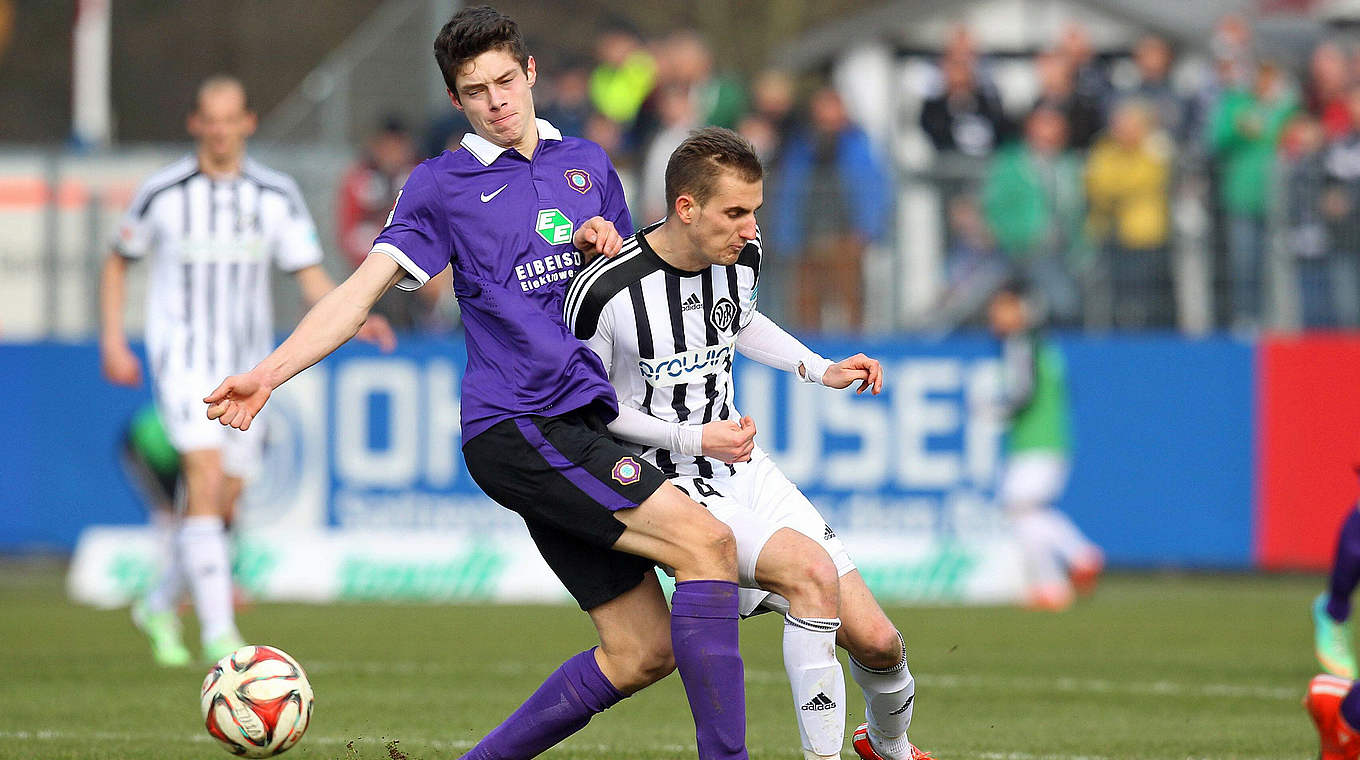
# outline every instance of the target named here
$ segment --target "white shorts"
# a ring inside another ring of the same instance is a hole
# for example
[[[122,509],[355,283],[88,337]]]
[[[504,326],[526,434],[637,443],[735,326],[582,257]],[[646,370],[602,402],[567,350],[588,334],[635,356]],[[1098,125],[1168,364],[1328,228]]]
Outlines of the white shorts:
[[[185,373],[171,373],[153,380],[157,410],[172,445],[180,453],[199,450],[217,450],[221,452],[224,472],[228,475],[248,480],[257,475],[262,468],[264,443],[266,438],[264,421],[258,416],[246,432],[224,426],[206,417],[207,405],[201,400],[221,381]]]
[[[707,508],[712,514],[730,527],[736,540],[740,591],[740,610],[743,617],[750,616],[760,606],[785,614],[788,610],[788,602],[777,594],[761,589],[755,579],[757,560],[766,543],[781,528],[791,528],[817,542],[835,563],[839,577],[856,569],[842,542],[814,506],[780,470],[768,454],[756,446],[750,462],[736,464],[736,474],[729,474],[725,468],[711,479],[683,476],[672,478],[671,482]]]
[[[1051,451],[1032,451],[1013,454],[1006,463],[1000,491],[1001,500],[1004,508],[1013,513],[1053,506],[1062,494],[1068,478],[1068,461],[1064,454]]]

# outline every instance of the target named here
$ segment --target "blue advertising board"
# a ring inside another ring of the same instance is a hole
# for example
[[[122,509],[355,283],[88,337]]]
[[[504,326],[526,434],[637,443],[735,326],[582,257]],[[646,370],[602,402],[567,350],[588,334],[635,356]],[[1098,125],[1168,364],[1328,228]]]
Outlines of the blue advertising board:
[[[1060,341],[1068,362],[1074,429],[1073,476],[1060,506],[1102,546],[1116,566],[1247,567],[1250,561],[1253,472],[1253,348],[1227,339],[1073,337]],[[884,361],[888,386],[879,398],[799,384],[789,375],[743,360],[738,363],[737,407],[757,420],[758,440],[839,529],[896,533],[975,534],[1006,529],[992,496],[1004,463],[1001,451],[1002,424],[986,409],[996,390],[996,344],[982,335],[931,342],[905,337],[810,341],[814,348],[834,358],[861,350]],[[249,493],[245,518],[279,526],[450,530],[517,529],[517,518],[487,501],[466,472],[459,453],[458,388],[465,359],[461,343],[407,338],[395,354],[385,356],[366,346],[347,346],[279,390],[267,410],[271,446],[264,475]],[[71,548],[83,525],[143,522],[146,513],[116,461],[121,429],[150,391],[111,387],[100,378],[93,344],[0,344],[0,370],[18,392],[0,500],[0,551]]]

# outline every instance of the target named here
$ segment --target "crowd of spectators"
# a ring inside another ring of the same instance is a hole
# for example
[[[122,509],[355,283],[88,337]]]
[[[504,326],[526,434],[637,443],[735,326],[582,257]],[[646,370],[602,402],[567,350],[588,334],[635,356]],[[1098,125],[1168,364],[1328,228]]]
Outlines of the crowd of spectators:
[[[994,282],[983,275],[1000,268],[1024,276],[1042,298],[1050,321],[1060,325],[1127,328],[1173,328],[1187,293],[1177,287],[1174,211],[1178,198],[1203,187],[1200,208],[1208,212],[1208,259],[1219,284],[1217,326],[1251,330],[1271,324],[1268,307],[1278,316],[1282,291],[1295,293],[1296,323],[1303,327],[1354,327],[1360,322],[1360,157],[1360,52],[1325,39],[1314,47],[1308,67],[1297,73],[1257,54],[1251,26],[1238,16],[1221,19],[1207,48],[1208,65],[1199,77],[1176,77],[1177,56],[1168,40],[1150,35],[1138,40],[1128,55],[1095,56],[1086,29],[1071,23],[1056,43],[1030,59],[1036,96],[1020,112],[1008,112],[987,58],[976,53],[966,30],[957,30],[938,59],[938,91],[924,98],[918,123],[942,162],[972,160],[979,176],[947,198],[947,295],[955,295],[971,281]],[[1268,282],[1275,253],[1286,285],[1272,288]]]
[[[1196,291],[1214,295],[1216,327],[1254,329],[1278,323],[1279,272],[1291,283],[1297,323],[1305,327],[1360,326],[1360,52],[1333,41],[1320,42],[1301,71],[1259,55],[1250,23],[1231,15],[1221,20],[1208,44],[1179,51],[1165,38],[1147,34],[1126,49],[1097,51],[1086,28],[1071,22],[1049,46],[1029,56],[982,54],[967,27],[957,26],[944,41],[913,125],[934,150],[925,172],[940,194],[945,256],[939,310],[945,321],[966,322],[996,284],[1015,275],[1027,281],[1053,325],[1105,329],[1175,329]],[[636,225],[664,217],[664,170],[670,153],[694,127],[714,124],[736,129],[753,143],[769,169],[761,218],[771,268],[761,301],[794,328],[852,332],[866,327],[867,257],[899,243],[892,229],[900,179],[917,170],[893,165],[885,145],[873,142],[827,79],[769,69],[744,78],[721,68],[700,35],[685,29],[649,40],[623,23],[608,25],[595,40],[591,58],[557,57],[542,68],[535,101],[540,115],[566,132],[604,145],[624,176]],[[1185,197],[1199,203],[1209,283],[1203,292],[1181,286],[1185,257],[1177,242]],[[353,188],[390,183],[405,175],[401,167],[383,171],[381,129]],[[455,114],[434,125],[424,149],[430,154],[455,145],[463,130]],[[401,322],[439,324],[434,306],[396,315]],[[374,205],[363,218],[370,227],[385,210]],[[1018,91],[1013,73],[1019,67],[1028,73]],[[1188,60],[1204,62],[1187,77]]]

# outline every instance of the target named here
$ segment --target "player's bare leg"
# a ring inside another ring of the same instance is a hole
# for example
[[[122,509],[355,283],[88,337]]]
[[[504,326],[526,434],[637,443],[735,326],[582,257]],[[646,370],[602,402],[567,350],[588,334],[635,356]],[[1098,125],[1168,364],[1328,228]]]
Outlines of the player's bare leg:
[[[737,582],[737,570],[735,543],[731,529],[671,484],[666,483],[636,508],[619,510],[614,514],[627,528],[612,548],[657,561],[673,569],[677,583],[692,581],[713,580]]]
[[[900,633],[883,611],[857,571],[851,571],[840,578],[840,612],[844,623],[838,635],[838,642],[850,655],[851,676],[864,693],[867,722],[856,730],[854,745],[861,757],[889,760],[904,760],[925,756],[909,742],[907,734],[914,710],[915,682],[907,663],[905,643]]]
[[[835,653],[837,631],[842,625],[838,616],[839,592],[836,566],[824,550],[813,540],[790,528],[781,528],[773,534],[763,547],[757,560],[755,576],[760,586],[785,598],[789,605],[783,633],[783,657],[792,690],[803,752],[807,760],[838,758],[843,745],[846,713],[844,674]]]
[[[179,545],[199,621],[205,659],[215,660],[233,651],[243,643],[235,624],[231,596],[231,569],[223,516],[226,506],[227,478],[223,471],[221,452],[212,448],[181,453],[187,499],[184,519],[179,534]]]
[[[675,662],[671,647],[670,611],[656,576],[652,574],[634,589],[588,612],[600,637],[600,645],[595,651],[595,660],[610,683],[624,695],[630,695],[663,678],[675,670]]]

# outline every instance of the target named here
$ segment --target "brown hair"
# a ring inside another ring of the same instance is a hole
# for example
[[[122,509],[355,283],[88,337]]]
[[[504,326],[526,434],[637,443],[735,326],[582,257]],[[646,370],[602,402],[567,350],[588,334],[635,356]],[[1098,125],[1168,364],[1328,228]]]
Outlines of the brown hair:
[[[665,170],[665,193],[668,213],[674,210],[675,202],[680,195],[690,195],[700,205],[713,195],[720,168],[735,172],[742,181],[755,182],[763,178],[763,167],[750,142],[732,130],[716,127],[708,127],[692,131],[689,136],[670,156]]]
[[[449,91],[457,97],[455,78],[459,70],[474,58],[490,50],[503,49],[517,61],[523,70],[527,71],[528,53],[516,21],[488,6],[477,6],[464,9],[455,14],[442,28],[434,43],[434,54]]]

